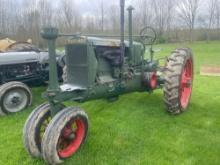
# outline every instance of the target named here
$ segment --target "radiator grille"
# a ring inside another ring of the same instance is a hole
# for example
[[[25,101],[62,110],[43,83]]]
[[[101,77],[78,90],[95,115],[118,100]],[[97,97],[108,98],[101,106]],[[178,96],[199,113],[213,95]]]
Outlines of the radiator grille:
[[[69,83],[82,87],[87,87],[88,85],[88,73],[87,54],[87,45],[85,44],[76,44],[72,45],[68,45],[66,46],[67,62],[67,77],[68,83]]]

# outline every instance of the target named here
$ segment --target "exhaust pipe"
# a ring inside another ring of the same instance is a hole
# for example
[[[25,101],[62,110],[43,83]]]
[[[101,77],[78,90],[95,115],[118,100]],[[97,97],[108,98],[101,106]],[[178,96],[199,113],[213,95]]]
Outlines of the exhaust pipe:
[[[125,48],[124,39],[124,29],[125,25],[123,24],[125,24],[124,13],[125,4],[125,0],[120,0],[120,5],[121,11],[120,9],[121,15],[121,22],[120,20],[121,24],[120,30],[121,32],[121,61],[123,67],[124,61]]]

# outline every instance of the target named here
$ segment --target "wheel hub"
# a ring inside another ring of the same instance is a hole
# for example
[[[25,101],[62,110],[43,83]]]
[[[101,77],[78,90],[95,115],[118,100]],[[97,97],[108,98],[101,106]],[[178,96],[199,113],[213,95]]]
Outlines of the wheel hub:
[[[14,96],[11,101],[11,102],[13,105],[17,105],[21,102],[21,98],[17,96]]]
[[[20,111],[24,108],[26,107],[28,101],[28,97],[25,92],[26,91],[24,91],[20,89],[15,89],[10,91],[9,91],[4,95],[3,100],[3,104],[5,109],[10,112],[16,112]]]
[[[71,140],[74,139],[75,135],[74,131],[71,129],[71,127],[67,128],[65,128],[62,136],[63,136],[63,138]]]
[[[80,146],[81,142],[82,143],[85,133],[85,127],[83,123],[84,122],[79,119],[78,120],[72,121],[69,122],[65,128],[64,128],[62,133],[59,139],[58,146],[58,153],[61,158],[67,158],[69,157],[77,151]]]

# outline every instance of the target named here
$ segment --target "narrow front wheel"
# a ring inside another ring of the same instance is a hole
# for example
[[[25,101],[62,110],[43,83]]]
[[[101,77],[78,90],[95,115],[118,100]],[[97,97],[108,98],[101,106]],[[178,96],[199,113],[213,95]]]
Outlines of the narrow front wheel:
[[[33,157],[41,157],[41,143],[43,135],[51,119],[50,106],[48,103],[44,103],[33,110],[33,112],[29,115],[28,119],[27,119],[23,129],[23,140],[26,151]]]
[[[63,160],[70,157],[77,152],[80,147],[84,142],[87,136],[88,130],[88,118],[85,112],[83,111],[79,108],[74,107],[70,107],[65,109],[60,112],[53,118],[51,122],[47,128],[42,141],[42,151],[43,157],[48,163],[53,164],[58,164],[63,162]]]

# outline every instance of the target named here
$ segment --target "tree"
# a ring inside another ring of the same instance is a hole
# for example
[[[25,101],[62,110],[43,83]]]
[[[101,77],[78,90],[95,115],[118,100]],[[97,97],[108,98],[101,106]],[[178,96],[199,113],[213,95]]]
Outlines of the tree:
[[[166,6],[166,31],[168,34],[168,39],[170,39],[170,35],[172,27],[172,24],[174,20],[176,14],[175,9],[175,8],[177,4],[176,5],[176,0],[167,0],[166,3],[167,1]],[[176,27],[172,28],[175,29],[175,28]]]
[[[153,4],[151,2],[151,0],[138,0],[137,9],[134,14],[138,16],[136,17],[139,17],[141,21],[140,24],[142,27],[145,26],[150,26],[152,25],[153,15],[152,10],[152,6],[149,4]]]
[[[0,10],[0,33],[4,34],[5,32],[6,26],[5,28],[6,22],[6,16],[7,14],[5,10],[6,8],[6,1],[1,1]]]
[[[208,42],[210,39],[210,35],[211,29],[214,23],[214,19],[216,10],[216,6],[218,5],[218,1],[216,0],[210,0],[208,4],[208,29],[207,38]]]
[[[199,1],[201,0],[182,0],[182,1],[178,3],[178,7],[177,10],[179,18],[186,24],[189,29],[190,33],[190,41],[193,42],[194,38],[194,34],[193,34],[195,26],[195,23],[197,16],[198,9],[199,5]]]
[[[64,23],[66,31],[68,31],[77,30],[78,28],[78,22],[79,18],[78,20],[79,15],[80,15],[75,2],[74,0],[63,0],[59,3],[61,3],[61,10],[63,18],[61,17],[59,18],[64,19]],[[59,10],[58,8],[57,10]]]
[[[104,30],[104,5],[103,0],[101,0],[101,6],[100,4],[101,12],[101,29],[103,33]]]
[[[52,24],[53,16],[53,11],[52,6],[49,1],[50,0],[39,0],[38,3],[38,7],[37,7],[39,11],[40,15],[40,24],[42,27],[47,26]]]
[[[166,11],[165,9],[166,1],[162,0],[153,0],[152,2],[153,6],[152,4],[154,11],[155,19],[154,23],[155,21],[155,26],[157,27],[159,32],[158,35],[161,37],[163,34],[165,29]]]
[[[220,0],[217,0],[216,8],[215,12],[216,11],[215,15],[216,23],[217,33],[219,37],[219,41],[220,39]]]
[[[58,27],[62,32],[73,32],[84,31],[96,33],[101,31],[107,33],[111,33],[118,34],[120,25],[120,13],[119,4],[112,1],[109,1],[107,5],[104,0],[99,0],[93,1],[85,0],[88,4],[75,0],[57,0],[55,4],[53,1],[47,0],[0,0],[0,32],[2,37],[4,36],[23,41],[27,40],[28,38],[32,38],[34,43],[37,44],[42,41],[42,40],[39,34],[42,27],[50,25]],[[200,0],[180,0],[182,1],[174,0],[129,0],[135,8],[133,15],[133,28],[134,34],[138,34],[144,26],[151,26],[158,30],[159,37],[164,37],[169,40],[175,39],[182,40],[189,33],[190,42],[194,40],[194,30],[201,31],[195,37],[200,36],[201,39],[211,40],[211,33],[220,38],[220,0],[206,0],[202,3],[208,2],[205,4],[200,3]],[[199,6],[203,6],[201,11],[199,10]],[[80,7],[79,3],[80,3],[84,6]]]
[[[158,29],[159,33],[158,32],[159,37],[161,37],[165,34],[163,33],[166,32],[168,33],[168,37],[169,39],[169,35],[171,28],[171,24],[175,14],[175,12],[174,8],[176,4],[175,5],[175,0],[165,0],[167,1],[161,0],[152,0],[152,3],[155,26]]]
[[[120,28],[119,24],[120,26],[119,21],[120,15],[118,6],[114,5],[111,5],[108,12],[110,27],[111,31],[114,33],[120,32],[119,31],[119,26]]]

